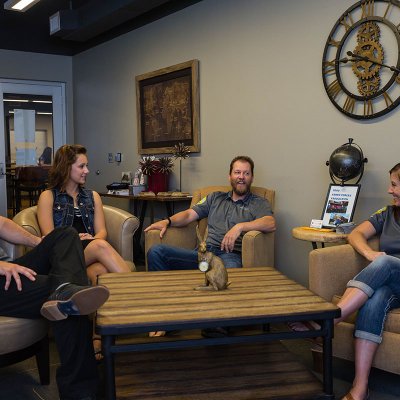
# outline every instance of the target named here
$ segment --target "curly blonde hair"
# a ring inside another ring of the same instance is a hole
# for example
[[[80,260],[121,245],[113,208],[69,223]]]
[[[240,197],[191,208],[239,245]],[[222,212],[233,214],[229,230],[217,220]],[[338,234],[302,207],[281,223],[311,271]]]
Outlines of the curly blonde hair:
[[[67,183],[70,177],[70,173],[72,165],[77,160],[78,156],[82,154],[86,155],[87,151],[85,147],[81,145],[76,144],[74,145],[64,145],[59,148],[56,153],[54,157],[54,161],[52,166],[49,172],[49,183],[48,185],[50,189],[57,188],[63,192]]]

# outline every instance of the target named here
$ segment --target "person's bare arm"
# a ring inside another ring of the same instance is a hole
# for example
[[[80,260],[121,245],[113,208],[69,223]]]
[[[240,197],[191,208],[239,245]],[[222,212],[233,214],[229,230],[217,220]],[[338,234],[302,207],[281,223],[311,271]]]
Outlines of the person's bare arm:
[[[354,249],[368,260],[372,261],[379,256],[386,254],[383,252],[373,250],[366,241],[376,234],[376,231],[372,224],[368,221],[364,221],[351,232],[348,237],[348,242]]]
[[[26,230],[11,220],[7,218],[0,216],[0,237],[5,240],[11,243],[15,244],[19,244],[30,247],[34,247],[40,243],[42,239],[30,233]]]
[[[99,194],[93,190],[94,206],[94,237],[87,233],[87,234],[80,235],[82,239],[88,239],[92,238],[105,239],[107,238],[107,232],[105,222],[105,218],[104,214],[102,201]]]
[[[242,232],[248,232],[254,230],[260,231],[264,233],[273,232],[276,230],[275,218],[272,216],[266,216],[247,222],[242,222],[237,224],[233,227],[225,234],[224,238],[221,243],[221,250],[229,252],[233,251],[235,242]]]
[[[178,213],[170,217],[171,224],[169,225],[169,220],[167,219],[161,220],[156,222],[152,224],[144,230],[146,232],[152,230],[160,230],[160,238],[162,238],[166,231],[168,226],[180,227],[187,226],[189,223],[198,219],[198,215],[193,209],[189,209]]]
[[[47,235],[54,230],[53,211],[53,207],[54,199],[53,194],[51,190],[44,190],[41,194],[39,198],[37,209],[37,216],[40,229],[43,235]]]

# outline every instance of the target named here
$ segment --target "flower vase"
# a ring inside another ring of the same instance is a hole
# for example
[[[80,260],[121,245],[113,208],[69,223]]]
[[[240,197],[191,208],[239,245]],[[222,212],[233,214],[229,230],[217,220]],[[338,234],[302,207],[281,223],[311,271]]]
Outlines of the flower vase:
[[[180,174],[179,183],[179,192],[182,192],[182,159],[180,159],[179,162],[179,176]]]
[[[152,191],[156,194],[159,192],[167,192],[168,188],[169,174],[167,174],[160,172],[157,172],[153,173],[147,177],[148,191]]]

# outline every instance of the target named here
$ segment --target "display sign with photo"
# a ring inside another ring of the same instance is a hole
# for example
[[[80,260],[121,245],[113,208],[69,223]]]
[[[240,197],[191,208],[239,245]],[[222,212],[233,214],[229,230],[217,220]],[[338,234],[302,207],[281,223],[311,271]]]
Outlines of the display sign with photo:
[[[334,228],[341,224],[351,222],[353,217],[360,187],[360,185],[341,185],[331,184],[328,191],[322,215],[323,227],[329,227]]]

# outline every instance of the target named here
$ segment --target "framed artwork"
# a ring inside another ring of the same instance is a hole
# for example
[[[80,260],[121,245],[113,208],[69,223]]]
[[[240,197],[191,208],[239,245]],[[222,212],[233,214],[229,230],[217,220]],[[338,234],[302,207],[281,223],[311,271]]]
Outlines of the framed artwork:
[[[329,227],[334,228],[341,224],[351,222],[353,217],[360,188],[360,185],[342,185],[330,184],[326,198],[321,218],[323,227]]]
[[[193,60],[137,76],[136,75],[137,124],[138,154],[164,154],[173,153],[176,143],[183,143],[189,147],[190,152],[200,152],[199,123],[200,119],[199,112],[199,60]]]

